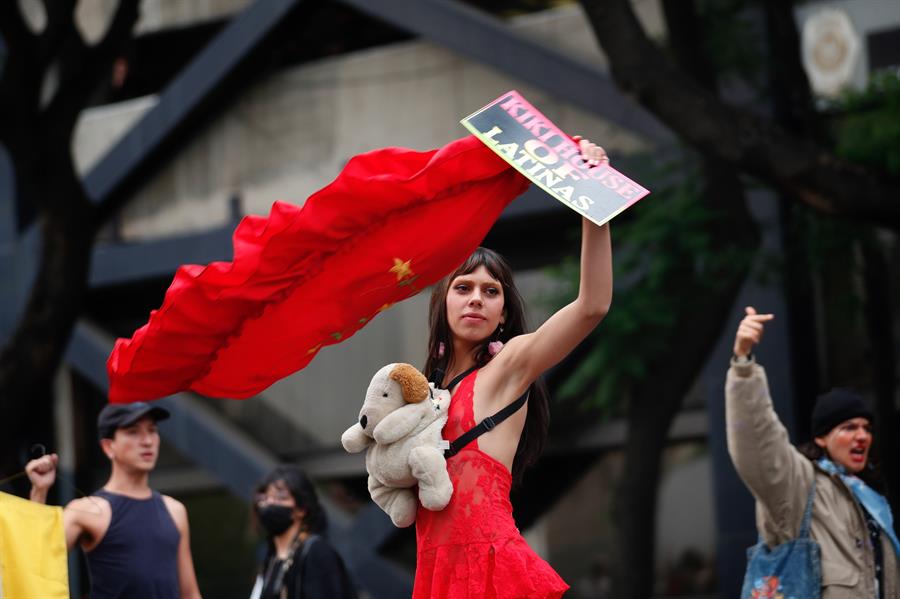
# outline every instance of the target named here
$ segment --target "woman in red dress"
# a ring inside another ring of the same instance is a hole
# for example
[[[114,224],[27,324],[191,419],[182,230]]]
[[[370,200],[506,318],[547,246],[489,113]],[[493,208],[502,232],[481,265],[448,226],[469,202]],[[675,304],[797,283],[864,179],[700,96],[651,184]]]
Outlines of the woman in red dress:
[[[554,314],[533,333],[525,333],[524,306],[511,278],[510,269],[498,254],[480,247],[456,271],[435,287],[431,300],[429,356],[424,372],[437,375],[439,386],[454,385],[449,417],[443,436],[449,442],[527,394],[526,404],[446,460],[455,491],[448,507],[435,513],[420,507],[417,514],[417,566],[413,598],[540,598],[561,596],[569,587],[556,572],[530,549],[515,526],[509,496],[512,481],[539,456],[547,433],[548,414],[547,395],[537,377],[561,360],[596,327],[608,311],[612,295],[611,245],[608,224],[601,227],[583,220],[580,285],[577,298]],[[583,139],[580,144],[584,158],[595,165],[608,160],[603,149]],[[460,382],[453,380],[472,369]]]

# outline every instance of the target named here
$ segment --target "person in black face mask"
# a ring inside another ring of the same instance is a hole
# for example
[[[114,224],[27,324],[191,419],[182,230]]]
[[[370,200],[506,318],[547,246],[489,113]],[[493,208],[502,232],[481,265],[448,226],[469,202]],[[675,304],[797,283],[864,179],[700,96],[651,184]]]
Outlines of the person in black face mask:
[[[255,493],[253,508],[258,521],[266,533],[268,547],[251,595],[251,599],[355,599],[358,595],[341,558],[324,537],[327,522],[314,488],[304,472],[295,466],[284,465],[275,469],[260,482]]]

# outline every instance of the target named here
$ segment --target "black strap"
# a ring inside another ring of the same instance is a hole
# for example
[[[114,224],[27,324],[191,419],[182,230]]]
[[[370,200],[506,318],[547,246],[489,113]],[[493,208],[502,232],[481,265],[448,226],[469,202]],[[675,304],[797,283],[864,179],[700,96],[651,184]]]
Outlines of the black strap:
[[[472,441],[481,435],[490,431],[524,406],[529,396],[529,391],[526,391],[523,395],[493,415],[485,418],[478,424],[461,435],[456,439],[450,443],[450,448],[444,451],[444,457],[447,458],[454,456],[462,449]]]
[[[455,455],[468,444],[481,435],[490,431],[524,406],[529,396],[528,390],[522,396],[493,415],[486,418],[451,442],[449,449],[445,450],[444,457],[448,458]],[[450,390],[480,367],[475,365],[458,375],[447,385],[446,389]],[[445,372],[441,369],[435,369],[431,376],[430,380],[436,387],[441,384]]]
[[[436,368],[431,374],[429,378],[429,382],[433,383],[436,388],[443,388],[450,390],[467,376],[480,367],[477,365],[471,367],[455,377],[446,387],[441,387],[445,373],[444,368]]]
[[[446,389],[450,390],[458,384],[469,375],[473,372],[479,368],[476,364],[458,375],[447,385]]]

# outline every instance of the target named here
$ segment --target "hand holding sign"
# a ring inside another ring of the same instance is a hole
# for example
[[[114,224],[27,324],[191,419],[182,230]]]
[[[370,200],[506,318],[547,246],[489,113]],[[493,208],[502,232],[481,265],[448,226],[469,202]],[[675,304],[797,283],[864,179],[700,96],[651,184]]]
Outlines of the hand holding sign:
[[[596,166],[609,163],[609,159],[604,148],[578,135],[575,135],[571,138],[578,143],[581,154],[589,166]]]
[[[526,177],[562,203],[597,224],[602,225],[650,192],[610,166],[605,151],[599,146],[578,138],[570,138],[515,91],[510,91],[461,121],[464,126],[489,147]]]

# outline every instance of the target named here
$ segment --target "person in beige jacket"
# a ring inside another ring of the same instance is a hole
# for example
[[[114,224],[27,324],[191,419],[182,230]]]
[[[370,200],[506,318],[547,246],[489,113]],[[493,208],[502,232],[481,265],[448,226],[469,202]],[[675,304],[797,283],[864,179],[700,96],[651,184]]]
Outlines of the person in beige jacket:
[[[813,441],[799,450],[790,443],[787,432],[774,410],[764,369],[753,358],[751,351],[760,341],[766,323],[775,317],[770,314],[759,314],[749,306],[736,334],[733,357],[726,381],[726,419],[728,448],[737,472],[756,500],[756,520],[759,534],[770,548],[797,537],[808,496],[815,476],[816,488],[812,513],[811,535],[821,549],[822,599],[900,599],[898,580],[898,554],[900,550],[887,502],[872,486],[873,480],[868,455],[872,442],[871,413],[858,396],[846,390],[834,390],[820,397],[813,411]]]

